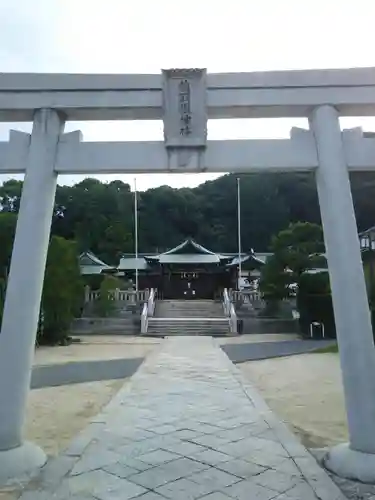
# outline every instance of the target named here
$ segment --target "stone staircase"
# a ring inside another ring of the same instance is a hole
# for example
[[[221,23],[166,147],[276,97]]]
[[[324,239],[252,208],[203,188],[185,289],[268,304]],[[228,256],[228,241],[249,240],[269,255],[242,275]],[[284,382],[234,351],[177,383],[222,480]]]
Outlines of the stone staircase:
[[[157,301],[154,316],[148,319],[147,335],[160,337],[176,335],[196,335],[225,336],[230,334],[229,320],[225,317],[222,303],[211,300],[167,300],[163,301]]]

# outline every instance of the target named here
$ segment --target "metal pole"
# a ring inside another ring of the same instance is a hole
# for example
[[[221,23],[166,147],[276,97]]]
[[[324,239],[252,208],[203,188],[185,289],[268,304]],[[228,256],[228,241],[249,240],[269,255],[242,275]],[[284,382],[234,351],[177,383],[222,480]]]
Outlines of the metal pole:
[[[134,218],[135,236],[134,234],[135,242],[135,256],[136,264],[135,275],[136,295],[138,295],[138,241],[138,207],[137,190],[136,177],[134,180]]]
[[[239,263],[238,270],[239,268],[238,288],[240,291],[241,285],[242,270],[241,253],[242,255],[241,246],[241,212],[240,191],[240,178],[237,178],[237,208],[238,230],[238,257]]]

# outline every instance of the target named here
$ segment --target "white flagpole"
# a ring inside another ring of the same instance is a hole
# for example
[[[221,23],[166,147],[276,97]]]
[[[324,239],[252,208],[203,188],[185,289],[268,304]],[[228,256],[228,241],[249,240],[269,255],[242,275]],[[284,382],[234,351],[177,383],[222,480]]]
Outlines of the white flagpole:
[[[135,250],[135,257],[136,261],[135,278],[136,291],[138,294],[138,205],[137,192],[137,188],[136,177],[134,180],[134,228]]]
[[[241,246],[241,213],[240,192],[240,178],[237,178],[237,209],[238,231],[238,256],[239,264],[238,268],[239,268],[238,288],[240,291],[241,285],[242,270],[241,253],[242,255]]]

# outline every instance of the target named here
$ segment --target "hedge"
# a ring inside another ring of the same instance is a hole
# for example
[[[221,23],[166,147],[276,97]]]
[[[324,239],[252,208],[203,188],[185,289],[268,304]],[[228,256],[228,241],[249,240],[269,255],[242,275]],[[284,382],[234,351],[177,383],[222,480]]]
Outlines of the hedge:
[[[331,294],[330,290],[328,273],[324,273],[310,274],[306,273],[301,277],[297,297],[297,307],[300,314],[299,324],[301,333],[305,336],[310,336],[310,327],[311,323],[316,322],[323,323],[325,336],[331,338],[336,338],[336,331]]]

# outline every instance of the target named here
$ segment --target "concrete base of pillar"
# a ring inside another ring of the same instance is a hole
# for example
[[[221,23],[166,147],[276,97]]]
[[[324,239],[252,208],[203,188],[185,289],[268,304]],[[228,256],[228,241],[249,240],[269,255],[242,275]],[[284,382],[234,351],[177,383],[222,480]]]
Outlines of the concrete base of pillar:
[[[365,483],[374,484],[375,482],[375,454],[364,453],[357,451],[351,449],[347,443],[333,447],[328,453],[327,453],[323,460],[324,465],[328,470],[341,477]]]
[[[34,444],[33,443],[25,442],[22,446],[6,451],[0,451],[0,486],[4,486],[27,481],[37,474],[41,468],[45,465],[47,458],[43,450]]]

